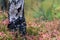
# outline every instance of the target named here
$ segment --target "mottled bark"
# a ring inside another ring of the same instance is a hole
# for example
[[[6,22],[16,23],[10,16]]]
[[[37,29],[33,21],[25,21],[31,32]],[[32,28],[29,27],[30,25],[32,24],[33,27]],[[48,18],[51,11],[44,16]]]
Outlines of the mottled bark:
[[[10,24],[8,26],[9,30],[10,29],[18,30],[16,29],[19,28],[19,32],[23,34],[21,35],[25,35],[26,33],[26,24],[24,14],[24,0],[9,0],[9,11],[8,15],[9,13],[9,18]]]

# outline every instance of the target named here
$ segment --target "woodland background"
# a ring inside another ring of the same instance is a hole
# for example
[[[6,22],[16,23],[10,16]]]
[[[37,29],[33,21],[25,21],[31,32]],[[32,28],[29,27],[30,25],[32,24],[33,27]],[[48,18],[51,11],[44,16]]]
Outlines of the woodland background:
[[[25,16],[27,25],[27,36],[26,34],[27,40],[60,40],[60,0],[25,0],[25,5],[24,6],[25,10],[24,8],[25,12]],[[0,39],[2,40],[6,40],[4,39],[9,40],[14,40],[12,39],[16,40],[15,39],[13,36],[15,35],[10,35],[10,33],[7,29],[7,25],[3,25],[2,23],[3,21],[2,20],[6,19],[8,15],[7,16],[7,12],[3,12],[1,13],[0,11]],[[18,36],[17,40],[21,40],[20,36]],[[0,0],[0,1],[1,1],[2,0]]]

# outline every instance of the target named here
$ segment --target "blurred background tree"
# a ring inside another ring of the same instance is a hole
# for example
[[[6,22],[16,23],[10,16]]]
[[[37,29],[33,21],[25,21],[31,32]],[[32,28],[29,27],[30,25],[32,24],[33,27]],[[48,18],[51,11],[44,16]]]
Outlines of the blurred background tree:
[[[0,9],[4,11],[5,10],[7,10],[8,6],[8,0],[0,0]]]

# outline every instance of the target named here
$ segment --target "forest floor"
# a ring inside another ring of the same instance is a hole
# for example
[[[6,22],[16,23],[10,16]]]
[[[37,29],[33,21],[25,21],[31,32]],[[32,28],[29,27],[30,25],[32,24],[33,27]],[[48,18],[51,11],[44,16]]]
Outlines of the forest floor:
[[[60,19],[56,19],[52,21],[46,21],[48,22],[43,21],[39,22],[35,23],[37,22],[29,22],[31,21],[27,22],[27,31],[26,29],[27,33],[26,36],[27,40],[60,40]],[[0,40],[22,40],[19,34],[17,35],[19,35],[17,39],[15,37],[16,34],[12,32],[9,32],[7,28],[7,25],[4,25],[3,22],[8,16],[7,14],[2,14],[4,13],[0,12]],[[7,23],[9,22],[4,22]]]

